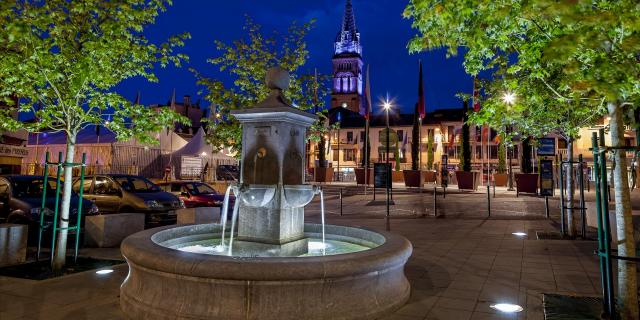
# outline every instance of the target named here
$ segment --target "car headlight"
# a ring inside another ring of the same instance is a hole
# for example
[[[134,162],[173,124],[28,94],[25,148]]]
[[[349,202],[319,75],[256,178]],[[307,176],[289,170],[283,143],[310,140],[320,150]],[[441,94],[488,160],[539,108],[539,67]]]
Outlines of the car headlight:
[[[147,207],[153,209],[158,209],[163,208],[163,205],[158,202],[159,201],[153,200],[147,200],[144,202]]]
[[[94,204],[93,203],[91,207],[86,214],[89,215],[95,215],[99,214],[99,208]]]

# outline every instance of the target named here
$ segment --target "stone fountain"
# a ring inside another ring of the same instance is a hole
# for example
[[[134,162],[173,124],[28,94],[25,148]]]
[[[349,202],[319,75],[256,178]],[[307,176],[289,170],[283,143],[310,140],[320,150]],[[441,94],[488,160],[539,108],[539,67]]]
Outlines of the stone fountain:
[[[232,113],[243,125],[242,165],[240,183],[229,190],[236,194],[231,226],[226,225],[226,207],[220,224],[191,225],[179,227],[171,226],[147,230],[128,237],[122,244],[122,252],[129,265],[129,274],[122,285],[120,299],[122,310],[127,317],[134,319],[374,319],[387,314],[403,305],[409,297],[410,287],[404,273],[404,266],[412,251],[411,244],[402,236],[358,228],[329,225],[319,224],[304,224],[304,208],[321,190],[314,186],[304,184],[305,142],[307,129],[316,120],[315,116],[290,106],[281,93],[289,87],[289,74],[281,68],[272,68],[267,75],[267,86],[272,90],[268,97],[254,107]]]

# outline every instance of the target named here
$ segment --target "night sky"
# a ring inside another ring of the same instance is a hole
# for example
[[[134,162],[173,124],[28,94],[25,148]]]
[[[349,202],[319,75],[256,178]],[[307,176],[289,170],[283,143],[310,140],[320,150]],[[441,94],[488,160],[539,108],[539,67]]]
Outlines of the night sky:
[[[192,102],[199,98],[195,77],[187,68],[192,67],[209,76],[230,82],[230,77],[220,73],[205,60],[218,55],[213,40],[220,40],[228,43],[245,35],[243,28],[246,14],[263,26],[263,33],[270,33],[273,29],[283,33],[292,21],[304,22],[316,18],[316,26],[306,38],[311,56],[302,70],[311,73],[315,67],[322,73],[330,74],[334,39],[340,27],[344,9],[344,0],[317,0],[311,1],[289,0],[244,0],[228,1],[174,0],[174,4],[156,20],[156,24],[149,27],[145,33],[152,41],[159,42],[174,34],[190,32],[192,37],[181,51],[189,55],[190,61],[180,69],[172,67],[157,70],[159,83],[150,83],[142,79],[130,79],[118,86],[117,91],[133,100],[137,91],[141,92],[142,104],[166,103],[175,87],[178,101],[182,101],[182,95],[192,95]],[[444,108],[460,107],[462,102],[454,95],[459,92],[472,92],[472,80],[463,70],[461,56],[446,59],[444,50],[440,50],[410,55],[406,44],[415,33],[410,24],[401,14],[407,2],[400,0],[353,0],[356,24],[361,34],[364,63],[370,65],[372,99],[382,98],[388,92],[405,114],[413,111],[413,106],[417,99],[418,59],[422,59],[424,66],[426,104],[429,111]],[[208,106],[209,102],[203,101],[203,105]]]

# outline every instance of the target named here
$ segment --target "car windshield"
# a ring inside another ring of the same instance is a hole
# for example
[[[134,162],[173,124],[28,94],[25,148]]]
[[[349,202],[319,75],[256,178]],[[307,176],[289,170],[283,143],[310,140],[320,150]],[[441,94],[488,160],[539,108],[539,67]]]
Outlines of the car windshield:
[[[43,189],[43,185],[44,181],[40,177],[35,179],[17,179],[12,181],[12,186],[13,196],[17,198],[23,198],[42,197]],[[48,179],[47,195],[55,196],[56,181],[51,179]]]
[[[114,177],[114,179],[125,191],[137,193],[150,192],[158,192],[162,190],[159,187],[148,180],[144,178],[140,177],[130,176],[123,176],[121,177]]]
[[[188,183],[190,184],[185,184],[185,188],[192,194],[197,195],[204,194],[202,195],[209,194],[216,194],[216,191],[208,185],[203,183]]]

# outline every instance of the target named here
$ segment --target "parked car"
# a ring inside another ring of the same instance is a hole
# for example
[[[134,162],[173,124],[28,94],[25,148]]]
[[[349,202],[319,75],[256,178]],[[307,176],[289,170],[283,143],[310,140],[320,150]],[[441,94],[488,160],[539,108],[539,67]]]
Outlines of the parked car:
[[[129,213],[145,213],[145,227],[150,228],[165,225],[174,224],[176,220],[175,210],[185,206],[180,199],[171,193],[165,192],[157,185],[145,178],[140,176],[127,175],[121,174],[105,174],[85,177],[83,197],[94,202],[98,207],[101,213],[107,214],[124,212]],[[77,193],[80,188],[80,180],[76,180],[72,189]]]
[[[238,166],[236,165],[218,165],[216,169],[216,179],[219,180],[230,181],[228,180],[237,181],[239,180],[239,175],[240,171]]]
[[[218,192],[209,185],[205,183],[193,181],[175,181],[171,182],[165,182],[158,184],[164,191],[172,193],[180,198],[184,203],[186,208],[201,207],[222,207],[224,198],[224,194]],[[229,208],[233,208],[235,197],[230,194],[229,203]]]
[[[24,224],[29,226],[28,238],[31,244],[37,242],[42,202],[42,197],[44,189],[44,177],[31,175],[7,175],[0,177],[0,219],[9,223]],[[44,221],[46,226],[52,226],[54,213],[56,193],[56,182],[55,178],[49,178],[47,182],[44,216]],[[78,203],[79,197],[74,191],[71,196],[70,225],[75,227],[78,211]],[[91,201],[84,200],[82,204],[82,217],[89,215],[95,215],[99,213],[98,207]],[[61,194],[58,208],[62,207],[62,196]],[[84,219],[81,217],[81,226],[84,226]]]

